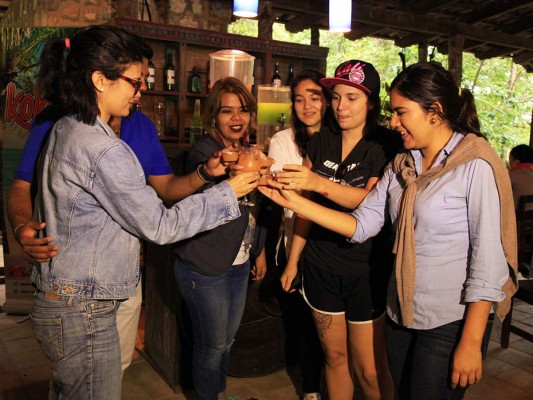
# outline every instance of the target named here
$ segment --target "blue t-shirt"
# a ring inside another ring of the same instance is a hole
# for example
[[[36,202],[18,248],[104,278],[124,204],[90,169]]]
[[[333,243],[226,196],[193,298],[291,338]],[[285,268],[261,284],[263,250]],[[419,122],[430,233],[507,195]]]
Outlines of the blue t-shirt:
[[[159,141],[158,135],[152,122],[146,115],[139,111],[134,111],[130,116],[122,118],[121,125],[121,139],[130,146],[137,157],[144,171],[146,179],[151,175],[155,176],[172,174],[173,172],[166,156],[165,150]],[[14,178],[32,183],[35,175],[36,164],[41,150],[55,122],[63,115],[57,107],[48,106],[36,117],[31,126],[30,130],[18,168],[15,172]]]

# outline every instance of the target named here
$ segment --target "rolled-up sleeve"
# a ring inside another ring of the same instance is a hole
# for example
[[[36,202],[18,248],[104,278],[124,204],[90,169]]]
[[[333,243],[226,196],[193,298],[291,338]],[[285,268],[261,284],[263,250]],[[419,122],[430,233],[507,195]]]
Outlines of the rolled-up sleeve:
[[[389,168],[385,173],[383,177],[355,210],[351,214],[357,219],[357,227],[355,233],[349,241],[352,243],[361,243],[372,237],[376,236],[380,231],[383,226],[386,217],[387,193],[392,176],[392,172]]]
[[[465,288],[465,302],[474,302],[482,300],[498,302],[504,299],[505,295],[501,289],[508,277],[508,268],[501,241],[500,218],[500,201],[492,169],[487,162],[479,159],[472,162],[470,185],[467,199],[468,203],[468,217],[471,252],[470,263]]]

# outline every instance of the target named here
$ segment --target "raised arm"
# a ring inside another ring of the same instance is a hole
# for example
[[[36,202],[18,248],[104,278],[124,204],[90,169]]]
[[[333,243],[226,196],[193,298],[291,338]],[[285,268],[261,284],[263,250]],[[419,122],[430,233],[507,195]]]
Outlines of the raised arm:
[[[258,189],[266,196],[281,206],[292,210],[299,215],[332,231],[340,234],[348,238],[352,237],[357,227],[357,221],[351,214],[329,209],[299,195],[293,190],[285,190],[283,184],[270,180],[268,186],[259,186]]]
[[[150,175],[148,179],[148,183],[156,192],[163,201],[168,204],[172,204],[198,191],[205,183],[200,177],[196,170],[185,175],[177,176],[173,174],[161,175]],[[212,176],[219,176],[226,174],[226,167],[221,163],[220,158],[221,152],[216,152],[204,163],[206,173]]]
[[[355,209],[375,185],[378,181],[378,177],[370,177],[364,188],[359,188],[340,184],[318,175],[312,171],[312,165],[310,160],[306,157],[302,165],[290,164],[283,166],[283,172],[276,174],[276,179],[280,182],[286,184],[285,188],[313,191],[348,209]]]

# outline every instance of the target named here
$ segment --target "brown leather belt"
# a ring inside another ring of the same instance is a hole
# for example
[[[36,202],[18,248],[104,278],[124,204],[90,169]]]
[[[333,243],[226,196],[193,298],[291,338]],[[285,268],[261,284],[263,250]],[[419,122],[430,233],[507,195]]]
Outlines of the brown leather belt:
[[[44,297],[47,299],[56,301],[60,299],[60,296],[57,295],[53,293],[49,292],[45,292]]]

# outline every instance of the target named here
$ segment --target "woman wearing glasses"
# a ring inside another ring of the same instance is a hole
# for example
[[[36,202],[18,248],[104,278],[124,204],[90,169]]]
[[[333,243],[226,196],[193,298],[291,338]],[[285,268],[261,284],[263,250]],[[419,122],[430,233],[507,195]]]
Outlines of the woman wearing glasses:
[[[54,389],[59,398],[86,399],[120,399],[121,379],[120,347],[115,318],[117,309],[121,301],[135,294],[139,276],[139,237],[161,244],[175,242],[240,217],[237,198],[256,188],[257,173],[242,174],[218,185],[202,194],[194,195],[168,209],[146,183],[143,170],[131,149],[117,137],[108,124],[111,117],[126,117],[134,97],[140,97],[142,56],[144,52],[137,39],[122,29],[102,25],[83,29],[70,39],[49,41],[42,54],[36,84],[45,99],[53,94],[66,113],[53,127],[42,154],[38,172],[37,220],[46,220],[46,234],[59,249],[56,256],[34,267],[31,277],[37,288],[32,315],[33,329],[43,349],[52,362]],[[198,179],[206,179],[206,171],[199,168]]]
[[[360,244],[349,244],[344,237],[302,218],[296,217],[292,245],[287,266],[281,280],[283,288],[289,292],[300,262],[303,272],[302,294],[313,311],[316,327],[326,355],[326,378],[330,399],[352,399],[354,391],[353,370],[367,399],[392,399],[394,392],[392,380],[387,365],[384,334],[386,286],[391,266],[385,237]],[[309,141],[304,166],[286,165],[283,173],[276,174],[276,179],[290,188],[311,191],[311,198],[329,209],[352,211],[377,183],[387,162],[386,150],[377,140],[383,133],[376,123],[380,110],[380,79],[378,73],[370,63],[351,59],[338,66],[334,78],[321,79],[321,84],[332,89],[332,107],[338,126],[337,130],[324,128]],[[391,133],[390,142],[395,137]]]

